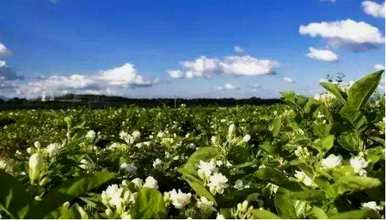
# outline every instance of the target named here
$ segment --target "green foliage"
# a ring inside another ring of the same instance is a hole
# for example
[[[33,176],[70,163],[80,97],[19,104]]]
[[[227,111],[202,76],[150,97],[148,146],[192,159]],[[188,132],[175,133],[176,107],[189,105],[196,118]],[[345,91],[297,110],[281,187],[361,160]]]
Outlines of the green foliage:
[[[138,194],[133,211],[133,217],[137,219],[165,218],[164,217],[166,216],[166,211],[164,203],[162,196],[160,192],[154,189],[147,188],[143,188],[142,190],[138,192]]]
[[[134,106],[96,110],[89,109],[0,111],[0,213],[3,218],[103,218],[213,218],[220,217],[241,219],[308,218],[384,218],[385,159],[384,106],[384,97],[373,95],[382,75],[382,70],[362,78],[350,86],[340,82],[324,82],[320,84],[328,91],[313,98],[290,92],[281,93],[285,104],[266,106],[242,106],[226,108],[207,107],[189,108],[182,106],[175,108],[162,107],[144,108]]]

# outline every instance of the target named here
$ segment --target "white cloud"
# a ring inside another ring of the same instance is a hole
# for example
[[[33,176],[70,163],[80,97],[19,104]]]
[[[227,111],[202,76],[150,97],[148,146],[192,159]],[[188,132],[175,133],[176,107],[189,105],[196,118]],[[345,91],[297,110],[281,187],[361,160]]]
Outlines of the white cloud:
[[[318,49],[311,47],[309,47],[309,53],[306,54],[306,56],[312,59],[328,62],[334,62],[339,60],[338,55],[333,52],[333,51],[326,49]]]
[[[244,49],[239,46],[234,46],[234,48],[233,48],[236,53],[243,53],[246,51]]]
[[[292,84],[293,82],[294,84],[294,80],[292,78],[288,77],[283,77],[283,79],[284,81]]]
[[[224,86],[220,86],[216,88],[219,90],[237,90],[241,88],[230,83],[226,83]]]
[[[221,59],[215,58],[209,58],[202,56],[192,61],[185,61],[181,63],[183,69],[177,70],[168,71],[169,75],[173,78],[209,78],[217,74],[225,74],[237,76],[248,76],[265,75],[273,73],[279,65],[276,61],[264,59],[258,59],[254,57],[247,55],[242,56],[228,56]]]
[[[362,8],[365,13],[374,17],[378,17],[385,18],[385,2],[384,2],[380,4],[376,2],[372,1],[369,1],[367,0],[362,2]]]
[[[247,56],[229,56],[224,58],[220,63],[220,68],[225,74],[238,75],[266,75],[272,73],[274,70],[278,65],[278,63],[274,61],[270,60],[262,59],[257,59],[253,57],[249,56],[245,55]]]
[[[7,65],[6,62],[7,61],[0,60],[0,68],[3,67],[5,67]]]
[[[385,68],[385,66],[381,64],[375,64],[373,68],[376,70],[384,70]]]
[[[378,28],[364,22],[359,22],[349,19],[344,20],[331,22],[327,22],[311,23],[307,25],[301,25],[298,32],[302,35],[308,35],[312,37],[321,37],[327,39],[331,43],[339,45],[339,44],[348,45],[373,45],[380,44],[384,43],[384,37]]]
[[[123,86],[132,85],[139,85],[137,86],[151,84],[151,82],[149,81],[144,80],[142,76],[138,74],[133,64],[127,63],[123,64],[125,65],[108,70],[107,70],[100,72],[100,76],[96,78],[107,83],[111,85]]]
[[[156,81],[145,80],[142,76],[138,74],[134,66],[130,63],[126,63],[121,66],[112,69],[101,71],[94,75],[73,74],[71,75],[52,75],[46,78],[36,79],[31,81],[26,84],[22,85],[18,88],[18,93],[23,96],[32,97],[39,96],[44,93],[50,95],[55,95],[67,93],[92,93],[99,94],[103,93],[112,94],[126,89],[132,87],[151,86]]]
[[[0,42],[0,55],[5,55],[9,53],[9,49],[3,44]]]
[[[184,75],[184,73],[180,70],[169,70],[167,71],[170,77],[176,79],[182,78]]]

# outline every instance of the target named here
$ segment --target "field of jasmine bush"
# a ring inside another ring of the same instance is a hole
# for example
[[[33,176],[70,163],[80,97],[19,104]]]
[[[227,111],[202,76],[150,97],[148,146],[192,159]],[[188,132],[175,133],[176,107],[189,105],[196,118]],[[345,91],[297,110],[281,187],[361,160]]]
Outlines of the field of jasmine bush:
[[[382,77],[383,70],[367,75],[350,85],[343,83],[321,82],[326,92],[314,97],[307,97],[288,92],[282,94],[283,105],[258,106],[189,108],[183,105],[177,108],[160,107],[152,108],[129,107],[98,110],[87,109],[65,110],[21,110],[0,112],[0,213],[2,218],[242,218],[384,218],[385,172],[384,95],[373,95]]]

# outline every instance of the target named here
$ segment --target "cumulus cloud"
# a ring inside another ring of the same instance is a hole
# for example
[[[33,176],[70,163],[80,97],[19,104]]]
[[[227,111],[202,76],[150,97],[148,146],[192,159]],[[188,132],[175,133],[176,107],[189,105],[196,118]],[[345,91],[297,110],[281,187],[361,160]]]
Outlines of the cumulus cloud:
[[[384,70],[385,68],[385,66],[381,64],[375,64],[373,68],[376,70]]]
[[[168,74],[171,78],[178,79],[183,77],[184,75],[184,73],[180,70],[168,70],[168,72],[167,70]]]
[[[276,61],[265,59],[258,59],[254,57],[247,55],[242,56],[227,56],[221,59],[215,58],[210,58],[203,56],[191,61],[185,61],[181,63],[182,69],[172,70],[168,71],[170,77],[175,78],[209,78],[215,75],[224,74],[236,76],[251,76],[272,74],[279,65]]]
[[[336,45],[343,45],[354,46],[353,49],[357,47],[360,49],[367,49],[369,47],[384,43],[384,37],[378,28],[364,22],[363,21],[359,22],[350,19],[342,20],[341,21],[327,22],[312,23],[305,25],[301,25],[298,32],[302,35],[308,35],[312,37],[320,37],[328,40],[331,44]]]
[[[105,93],[109,94],[129,88],[141,87],[146,86],[151,86],[156,81],[146,80],[139,74],[133,65],[129,63],[126,63],[121,66],[107,70],[101,71],[94,75],[73,74],[71,75],[53,75],[43,78],[33,80],[24,85],[21,85],[18,89],[18,93],[23,96],[31,97],[38,96],[42,94],[46,94],[55,95],[69,93],[91,93],[98,94]]]
[[[0,68],[4,67],[5,65],[6,67],[6,62],[2,60],[0,60]]]
[[[0,41],[0,56],[3,55],[5,55],[9,53],[10,52],[8,48],[2,43]]]
[[[287,82],[291,84],[295,82],[294,81],[292,78],[288,77],[283,77],[283,79],[286,83]]]
[[[3,80],[3,81],[18,80],[23,79],[23,77],[17,75],[16,71],[11,68],[7,66],[5,61],[1,61],[0,66],[0,78],[4,79]]]
[[[233,48],[236,53],[244,53],[245,51],[242,47],[238,46],[234,46],[234,48]]]
[[[217,87],[217,90],[238,90],[241,88],[230,83],[227,83],[223,86],[221,86]]]
[[[362,8],[365,13],[374,17],[386,18],[385,17],[385,2],[384,2],[380,4],[376,2],[372,1],[369,1],[367,0],[362,2]]]
[[[333,51],[326,49],[318,49],[311,47],[309,47],[309,52],[305,55],[308,57],[312,59],[328,62],[333,62],[338,61],[338,55],[333,52]]]

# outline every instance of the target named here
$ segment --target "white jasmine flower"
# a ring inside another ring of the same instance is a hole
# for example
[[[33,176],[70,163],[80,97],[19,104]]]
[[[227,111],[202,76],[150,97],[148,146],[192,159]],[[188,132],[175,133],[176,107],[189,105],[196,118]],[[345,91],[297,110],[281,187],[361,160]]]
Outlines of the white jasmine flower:
[[[371,202],[363,203],[362,202],[362,207],[365,208],[373,209],[374,210],[378,211],[383,209],[383,207],[382,206],[378,206],[376,202],[374,201],[369,201]]]
[[[4,160],[0,160],[0,169],[6,169],[7,165],[7,164]]]
[[[162,159],[161,161],[158,157],[153,163],[153,167],[155,168],[162,164]]]
[[[140,139],[141,135],[141,133],[137,130],[132,132],[132,136],[134,140],[134,141]]]
[[[236,128],[235,124],[231,124],[228,129],[228,133],[227,140],[230,141],[234,138],[236,132]]]
[[[342,161],[342,156],[340,155],[337,156],[333,154],[330,154],[329,156],[323,159],[322,158],[321,164],[323,168],[330,169],[334,168],[340,165]]]
[[[251,137],[249,134],[246,134],[243,138],[243,142],[248,143],[250,141]]]
[[[219,213],[217,213],[216,219],[219,220],[225,220],[224,216]]]
[[[134,183],[134,184],[137,188],[141,188],[143,184],[143,180],[139,178],[136,178],[134,179],[130,182]]]
[[[211,161],[207,162],[200,160],[199,163],[198,167],[198,171],[197,172],[199,177],[203,179],[207,179],[211,174],[217,171],[216,164],[214,160],[209,160]]]
[[[49,144],[46,149],[47,153],[48,153],[49,157],[53,157],[53,156],[57,155],[57,154],[60,150],[61,149],[61,145],[57,143],[51,143],[53,144]]]
[[[88,139],[92,141],[96,138],[96,134],[94,130],[89,130],[86,135],[86,137],[85,135],[86,139]]]
[[[352,157],[350,160],[350,164],[353,169],[355,173],[359,174],[361,176],[365,176],[367,173],[368,172],[364,169],[368,166],[368,162],[360,155],[358,156]]]
[[[128,164],[128,163],[125,162],[120,165],[120,169],[123,170],[128,173],[131,174],[136,172],[137,168],[133,163]]]
[[[182,190],[178,190],[178,192],[174,189],[168,193],[170,193],[170,198],[172,202],[172,203],[177,209],[181,209],[183,208],[190,203],[191,195],[191,193],[184,193],[180,191]]]
[[[302,171],[295,171],[295,178],[299,180],[298,181],[303,183],[304,185],[309,186],[314,186],[316,185],[311,178]]]
[[[197,208],[204,210],[210,209],[214,209],[213,208],[214,203],[206,198],[207,197],[200,197],[199,201],[198,199],[196,206],[197,204]]]
[[[158,184],[157,180],[152,177],[153,176],[150,176],[146,178],[143,187],[158,189]]]
[[[221,194],[225,191],[223,190],[229,186],[227,184],[228,180],[225,176],[220,173],[214,173],[213,175],[209,177],[209,183],[207,184],[211,192],[211,193],[215,194],[217,193]]]
[[[112,207],[119,208],[123,202],[121,198],[122,192],[123,194],[123,189],[118,186],[117,184],[113,184],[113,185],[108,186],[106,190],[102,192],[101,197],[103,205],[104,204]]]
[[[43,168],[45,164],[45,161],[42,155],[38,153],[35,153],[31,155],[29,159],[29,176],[31,181],[34,182],[34,181],[39,179],[40,178],[40,174],[43,172]]]

